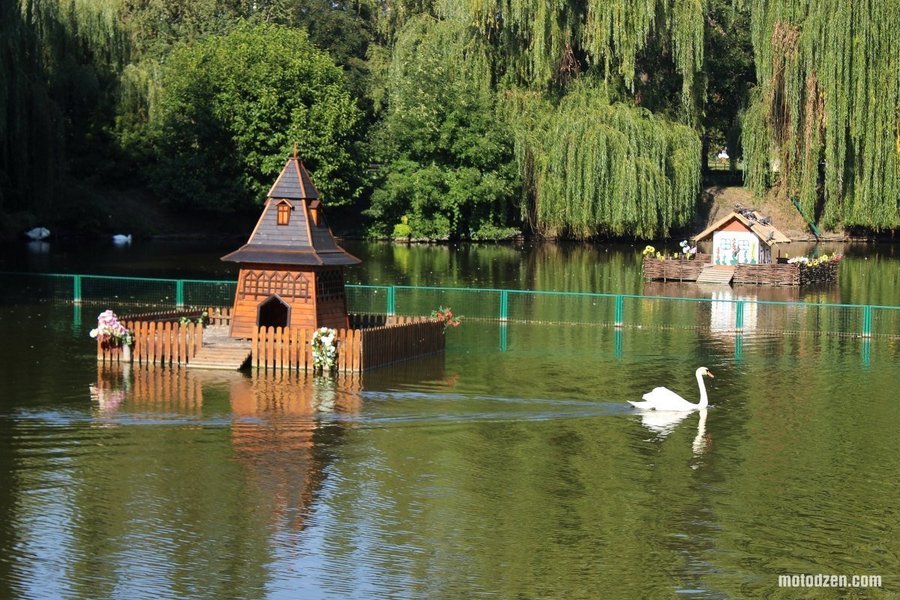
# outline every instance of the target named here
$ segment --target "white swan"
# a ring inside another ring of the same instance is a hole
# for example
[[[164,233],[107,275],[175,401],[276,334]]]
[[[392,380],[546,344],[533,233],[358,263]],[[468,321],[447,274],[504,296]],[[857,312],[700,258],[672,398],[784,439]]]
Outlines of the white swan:
[[[629,401],[630,404],[636,408],[644,410],[673,411],[690,411],[707,408],[708,404],[708,399],[703,377],[704,375],[714,378],[713,374],[705,367],[700,367],[695,372],[700,392],[700,400],[698,404],[691,403],[665,387],[658,387],[643,395],[644,402]]]
[[[50,230],[44,227],[35,227],[25,232],[25,235],[32,240],[38,241],[43,240],[50,236]]]
[[[124,234],[117,234],[112,236],[113,242],[116,245],[130,245],[132,240],[131,234],[126,235]]]

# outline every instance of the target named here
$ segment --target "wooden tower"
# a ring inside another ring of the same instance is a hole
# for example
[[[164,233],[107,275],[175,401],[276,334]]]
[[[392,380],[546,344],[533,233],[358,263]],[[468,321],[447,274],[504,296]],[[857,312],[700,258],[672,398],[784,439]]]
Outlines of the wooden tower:
[[[344,288],[343,267],[362,262],[338,246],[326,221],[319,195],[303,164],[295,155],[289,159],[269,192],[262,214],[247,243],[221,259],[241,264],[233,309],[231,336],[237,338],[250,338],[259,326],[314,328],[322,327],[343,328],[349,327]]]

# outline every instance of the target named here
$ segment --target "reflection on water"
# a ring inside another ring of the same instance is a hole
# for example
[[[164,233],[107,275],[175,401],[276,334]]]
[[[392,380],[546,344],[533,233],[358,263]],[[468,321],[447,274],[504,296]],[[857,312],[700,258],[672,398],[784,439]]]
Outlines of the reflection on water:
[[[0,598],[205,598],[642,597],[777,598],[777,575],[789,573],[873,573],[887,577],[883,596],[897,591],[896,501],[900,418],[894,398],[898,380],[896,339],[746,332],[737,356],[736,337],[705,330],[507,324],[505,352],[497,323],[472,321],[449,332],[446,355],[344,379],[138,367],[98,369],[86,332],[73,329],[71,306],[0,306],[0,337],[7,340],[0,371]],[[696,389],[693,369],[702,363],[717,373],[708,390],[716,408],[679,415],[676,422],[644,421],[628,405],[660,380],[676,390]]]

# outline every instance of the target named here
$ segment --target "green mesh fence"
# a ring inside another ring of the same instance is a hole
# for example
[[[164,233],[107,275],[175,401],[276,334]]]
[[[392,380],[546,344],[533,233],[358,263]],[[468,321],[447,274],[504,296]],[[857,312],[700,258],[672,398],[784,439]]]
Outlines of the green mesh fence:
[[[344,287],[349,312],[360,314],[378,314],[383,315],[389,313],[389,296],[390,288],[385,286],[359,285],[348,285]]]
[[[148,305],[176,305],[176,283],[170,280],[157,279],[123,278],[103,276],[81,276],[81,302],[95,302],[106,301],[112,304],[137,306]]]
[[[558,322],[592,324],[590,323],[615,324],[616,297],[611,295],[585,294],[574,294],[541,293],[521,291],[510,291],[505,295],[508,299],[507,319],[512,321],[541,322],[553,323]]]
[[[760,301],[732,297],[729,293],[713,294],[713,298],[692,298],[498,289],[360,285],[346,285],[348,312],[363,314],[428,315],[439,307],[451,307],[455,315],[465,319],[544,323],[597,324],[620,327],[689,328],[731,333],[774,332],[814,332],[843,335],[900,337],[900,306],[884,306]],[[228,281],[182,280],[59,274],[0,273],[0,299],[10,303],[34,300],[104,303],[110,306],[201,307],[232,305],[237,282]]]
[[[207,281],[185,280],[183,286],[184,305],[194,307],[205,307],[230,306],[234,303],[237,281]]]

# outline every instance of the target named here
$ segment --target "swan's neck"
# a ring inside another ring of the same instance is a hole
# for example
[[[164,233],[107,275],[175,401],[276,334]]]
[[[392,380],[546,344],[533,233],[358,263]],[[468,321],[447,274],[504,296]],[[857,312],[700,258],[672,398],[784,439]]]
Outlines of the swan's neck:
[[[698,405],[699,408],[706,408],[708,405],[708,398],[706,389],[702,374],[698,371],[696,374],[697,379],[700,393],[700,401]]]

